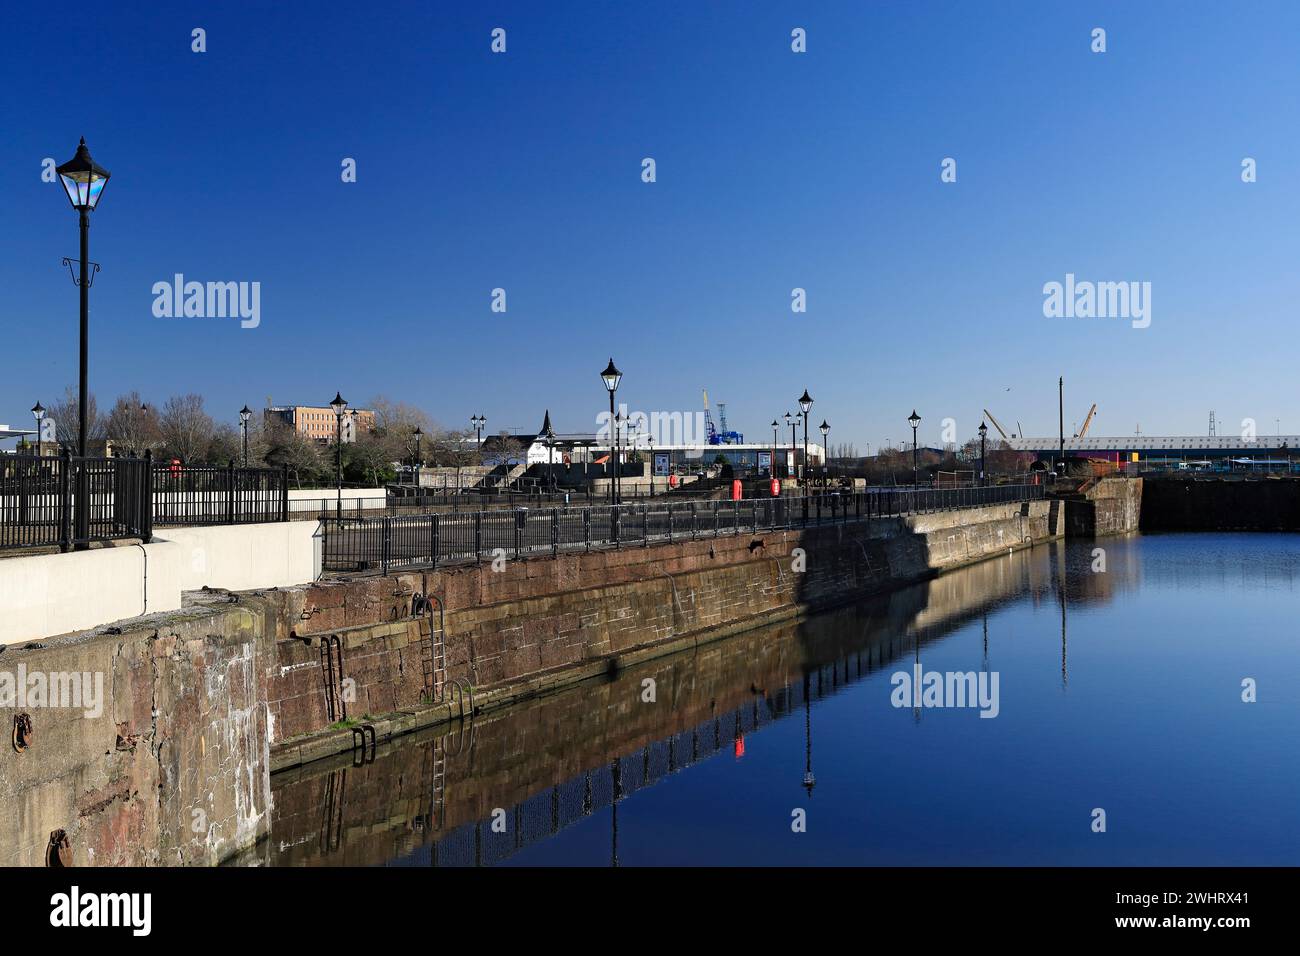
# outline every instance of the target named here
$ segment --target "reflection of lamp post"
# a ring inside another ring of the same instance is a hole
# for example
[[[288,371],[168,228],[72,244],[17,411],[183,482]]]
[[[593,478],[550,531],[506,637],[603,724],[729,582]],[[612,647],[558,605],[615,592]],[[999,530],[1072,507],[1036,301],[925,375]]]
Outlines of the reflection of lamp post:
[[[808,415],[813,403],[813,401],[806,388],[798,401],[802,413],[803,421],[803,443],[804,447],[803,464],[801,475],[806,481],[808,462]]]
[[[239,414],[240,418],[242,435],[243,467],[248,468],[248,423],[252,413],[245,403]]]
[[[617,810],[618,802],[623,797],[621,775],[621,762],[616,758],[611,765],[613,792],[611,804],[611,867],[617,868],[619,864],[618,860],[617,839],[618,833]]]
[[[342,473],[341,468],[342,420],[347,407],[347,402],[341,396],[341,392],[336,392],[336,398],[329,403],[336,416],[336,517],[341,519],[341,493]]]
[[[617,501],[617,486],[618,480],[616,459],[617,451],[617,423],[615,419],[615,395],[623,374],[615,366],[611,357],[606,368],[601,374],[602,380],[609,394],[610,410],[610,427],[615,430],[611,436],[611,460],[610,501],[613,506]]]
[[[980,469],[980,486],[986,486],[986,444],[987,426],[982,420],[978,430],[980,437],[981,448]]]
[[[805,672],[804,679],[806,754],[806,765],[803,784],[810,798],[816,781],[811,766],[811,728],[810,705],[810,675]]]
[[[908,419],[913,431],[913,486],[916,487],[918,483],[917,479],[918,471],[918,460],[917,431],[921,418],[914,409]]]

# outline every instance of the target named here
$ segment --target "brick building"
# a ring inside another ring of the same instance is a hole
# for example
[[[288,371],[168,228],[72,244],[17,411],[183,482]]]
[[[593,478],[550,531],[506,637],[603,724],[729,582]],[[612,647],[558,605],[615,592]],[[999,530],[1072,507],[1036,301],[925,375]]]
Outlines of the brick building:
[[[285,405],[268,407],[263,414],[268,425],[277,424],[289,425],[304,436],[323,443],[329,443],[334,440],[337,426],[335,412],[328,406]],[[372,431],[375,426],[375,416],[373,410],[358,408],[349,408],[344,416],[342,424],[342,438],[345,443],[355,441],[360,431]]]

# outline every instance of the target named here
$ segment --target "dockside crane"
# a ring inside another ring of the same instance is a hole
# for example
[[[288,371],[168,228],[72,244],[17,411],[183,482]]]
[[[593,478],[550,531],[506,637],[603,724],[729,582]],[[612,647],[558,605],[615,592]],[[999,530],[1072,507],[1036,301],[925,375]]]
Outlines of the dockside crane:
[[[984,409],[984,413],[988,420],[999,433],[1004,440],[1016,437],[1014,434],[1009,436],[1005,430],[988,409]]]
[[[1084,421],[1082,426],[1074,437],[1076,439],[1081,439],[1085,437],[1091,422],[1097,410],[1097,404],[1093,403]]]

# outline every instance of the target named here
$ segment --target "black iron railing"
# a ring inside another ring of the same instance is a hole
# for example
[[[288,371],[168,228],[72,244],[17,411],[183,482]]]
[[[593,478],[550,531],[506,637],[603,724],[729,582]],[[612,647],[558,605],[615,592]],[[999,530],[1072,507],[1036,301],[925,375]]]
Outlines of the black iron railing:
[[[644,546],[653,541],[670,541],[813,526],[820,524],[1028,501],[1043,497],[1041,484],[950,489],[877,489],[864,492],[785,498],[674,502],[665,500],[614,506],[499,510],[452,514],[324,517],[324,571],[390,570],[462,562],[607,547]]]
[[[64,551],[94,542],[137,538],[149,543],[155,525],[196,525],[286,521],[289,515],[288,475],[286,469],[252,469],[195,467],[155,463],[152,457],[76,457],[67,452],[57,456],[0,454],[0,549],[59,546]]]
[[[155,463],[153,471],[153,520],[155,525],[187,526],[288,521],[290,510],[288,469],[236,468],[233,463],[225,467],[199,467]]]
[[[77,457],[65,452],[61,455],[0,454],[0,548],[44,547],[57,546],[65,551],[90,542],[129,538],[151,539],[152,529],[150,464],[148,459]]]

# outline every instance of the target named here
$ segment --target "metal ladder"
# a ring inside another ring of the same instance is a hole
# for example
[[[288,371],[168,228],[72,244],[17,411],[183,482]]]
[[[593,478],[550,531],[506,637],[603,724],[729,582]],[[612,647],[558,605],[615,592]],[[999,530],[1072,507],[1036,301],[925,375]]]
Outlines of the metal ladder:
[[[428,642],[421,645],[421,662],[423,685],[428,698],[432,703],[442,699],[447,680],[446,650],[444,637],[445,621],[445,610],[442,600],[436,595],[425,595],[418,592],[412,596],[412,617],[427,617],[430,633]],[[437,616],[435,621],[434,612],[435,602]]]

